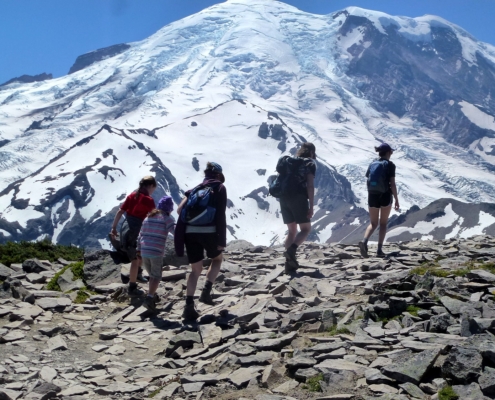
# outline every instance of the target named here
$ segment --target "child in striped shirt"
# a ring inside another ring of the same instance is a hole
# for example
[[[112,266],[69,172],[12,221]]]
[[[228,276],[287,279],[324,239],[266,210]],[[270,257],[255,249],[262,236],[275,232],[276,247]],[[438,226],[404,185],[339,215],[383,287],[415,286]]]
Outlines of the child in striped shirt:
[[[173,210],[174,203],[170,196],[163,196],[160,200],[156,209],[152,210],[144,221],[139,234],[137,246],[138,257],[142,259],[143,268],[147,271],[150,277],[149,282],[149,292],[143,304],[144,307],[151,311],[156,311],[155,295],[162,277],[163,259],[167,237],[169,233],[174,234],[175,223],[175,219],[170,215]]]

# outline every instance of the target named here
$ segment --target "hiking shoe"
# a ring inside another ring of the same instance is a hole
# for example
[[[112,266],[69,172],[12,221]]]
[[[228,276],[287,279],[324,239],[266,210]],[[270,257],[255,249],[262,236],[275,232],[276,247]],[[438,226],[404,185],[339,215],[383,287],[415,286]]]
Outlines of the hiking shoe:
[[[211,294],[212,293],[205,290],[202,290],[201,294],[199,298],[199,301],[205,304],[210,305],[215,305],[215,304],[212,298]]]
[[[161,300],[158,294],[156,292],[153,296],[153,301],[154,299],[155,304],[160,302]]]
[[[137,287],[137,286],[133,288],[132,289],[130,285],[128,288],[128,296],[131,297],[140,297],[145,295],[145,292]]]
[[[359,244],[360,253],[363,258],[367,258],[369,257],[368,252],[368,247],[366,243],[362,241],[360,241]]]
[[[386,255],[382,250],[378,250],[376,254],[376,256],[382,258],[386,257]]]
[[[285,256],[286,260],[296,266],[296,268],[299,267],[296,256],[296,252],[297,250],[292,247],[290,247],[282,254]]]
[[[142,305],[149,311],[154,312],[158,311],[157,310],[155,302],[153,297],[147,296],[146,297]]]
[[[199,313],[195,310],[194,304],[186,304],[182,315],[182,318],[187,321],[194,321],[199,317]]]
[[[148,278],[144,277],[141,272],[140,272],[137,277],[137,281],[141,282],[142,283],[148,283]]]
[[[285,273],[287,274],[291,274],[296,272],[299,266],[297,263],[293,263],[292,261],[286,261],[285,264]]]

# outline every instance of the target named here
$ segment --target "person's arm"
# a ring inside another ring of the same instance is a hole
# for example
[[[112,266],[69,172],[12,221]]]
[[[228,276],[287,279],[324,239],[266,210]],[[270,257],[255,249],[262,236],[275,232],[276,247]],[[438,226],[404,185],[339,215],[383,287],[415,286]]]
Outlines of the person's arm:
[[[314,180],[315,176],[314,175],[310,173],[311,174],[307,174],[307,196],[308,194],[309,203],[308,218],[311,219],[313,215],[314,211]]]
[[[119,209],[119,210],[116,215],[113,222],[110,234],[111,234],[113,238],[117,237],[118,235],[116,228],[117,228],[118,223],[120,220],[125,211],[123,209]]]
[[[177,214],[180,215],[182,210],[182,209],[186,203],[188,198],[187,196],[183,198],[177,209]]]
[[[226,217],[227,195],[226,187],[222,185],[218,192],[217,200],[216,215],[216,229],[218,236],[218,250],[224,250],[226,246],[226,240],[227,230]]]
[[[396,184],[395,181],[395,177],[391,177],[390,180],[390,185],[393,196],[395,200],[394,210],[399,210],[400,208],[398,197]]]

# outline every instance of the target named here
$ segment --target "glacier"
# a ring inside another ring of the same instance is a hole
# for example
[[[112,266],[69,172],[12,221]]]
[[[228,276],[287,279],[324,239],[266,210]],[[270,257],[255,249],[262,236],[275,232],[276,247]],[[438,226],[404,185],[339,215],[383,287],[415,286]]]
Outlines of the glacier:
[[[485,77],[495,72],[495,47],[478,41],[460,27],[436,16],[414,18],[398,17],[353,7],[326,15],[308,14],[284,3],[270,0],[229,0],[166,26],[148,38],[131,44],[127,50],[63,77],[37,83],[13,83],[0,88],[0,143],[0,180],[5,188],[0,194],[0,237],[32,240],[46,234],[58,241],[75,243],[74,225],[92,237],[91,246],[105,242],[105,224],[115,210],[123,194],[132,190],[142,174],[163,170],[162,193],[172,193],[175,201],[201,178],[201,169],[209,159],[219,162],[226,169],[228,194],[231,201],[229,239],[241,238],[262,244],[280,243],[285,231],[278,213],[278,203],[263,191],[280,155],[293,152],[301,141],[314,141],[322,174],[313,234],[314,240],[341,240],[366,219],[366,192],[364,172],[375,155],[373,147],[385,140],[397,149],[392,159],[397,165],[397,179],[402,212],[415,205],[423,207],[442,197],[468,202],[495,202],[495,178],[491,146],[495,132],[493,96],[467,88],[465,98],[446,83],[450,76]],[[363,72],[360,61],[379,57],[390,43],[404,58],[395,66],[396,76],[380,64]],[[262,124],[271,127],[267,139],[257,135]],[[87,169],[82,187],[73,182]],[[415,86],[432,89],[410,95]],[[434,61],[428,68],[419,53]],[[281,126],[286,136],[279,137],[274,126]],[[403,103],[400,113],[393,105]],[[383,87],[385,78],[392,89]],[[429,75],[418,75],[423,68]],[[393,81],[403,75],[404,81]]]

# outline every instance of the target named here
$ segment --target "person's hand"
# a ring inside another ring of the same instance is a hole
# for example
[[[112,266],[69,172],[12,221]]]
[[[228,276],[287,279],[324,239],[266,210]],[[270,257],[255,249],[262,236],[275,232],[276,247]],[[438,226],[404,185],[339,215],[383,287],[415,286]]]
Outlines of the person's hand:
[[[140,260],[142,259],[141,252],[139,251],[137,251],[136,254],[137,259]]]
[[[401,210],[400,209],[399,201],[397,200],[395,200],[394,210],[395,209],[397,211]]]
[[[310,207],[307,214],[307,218],[310,219],[311,219],[314,213],[313,207]]]
[[[221,251],[225,250],[225,247],[223,246],[217,246],[217,250]]]
[[[112,228],[110,234],[114,239],[118,236],[118,234],[116,228]]]

